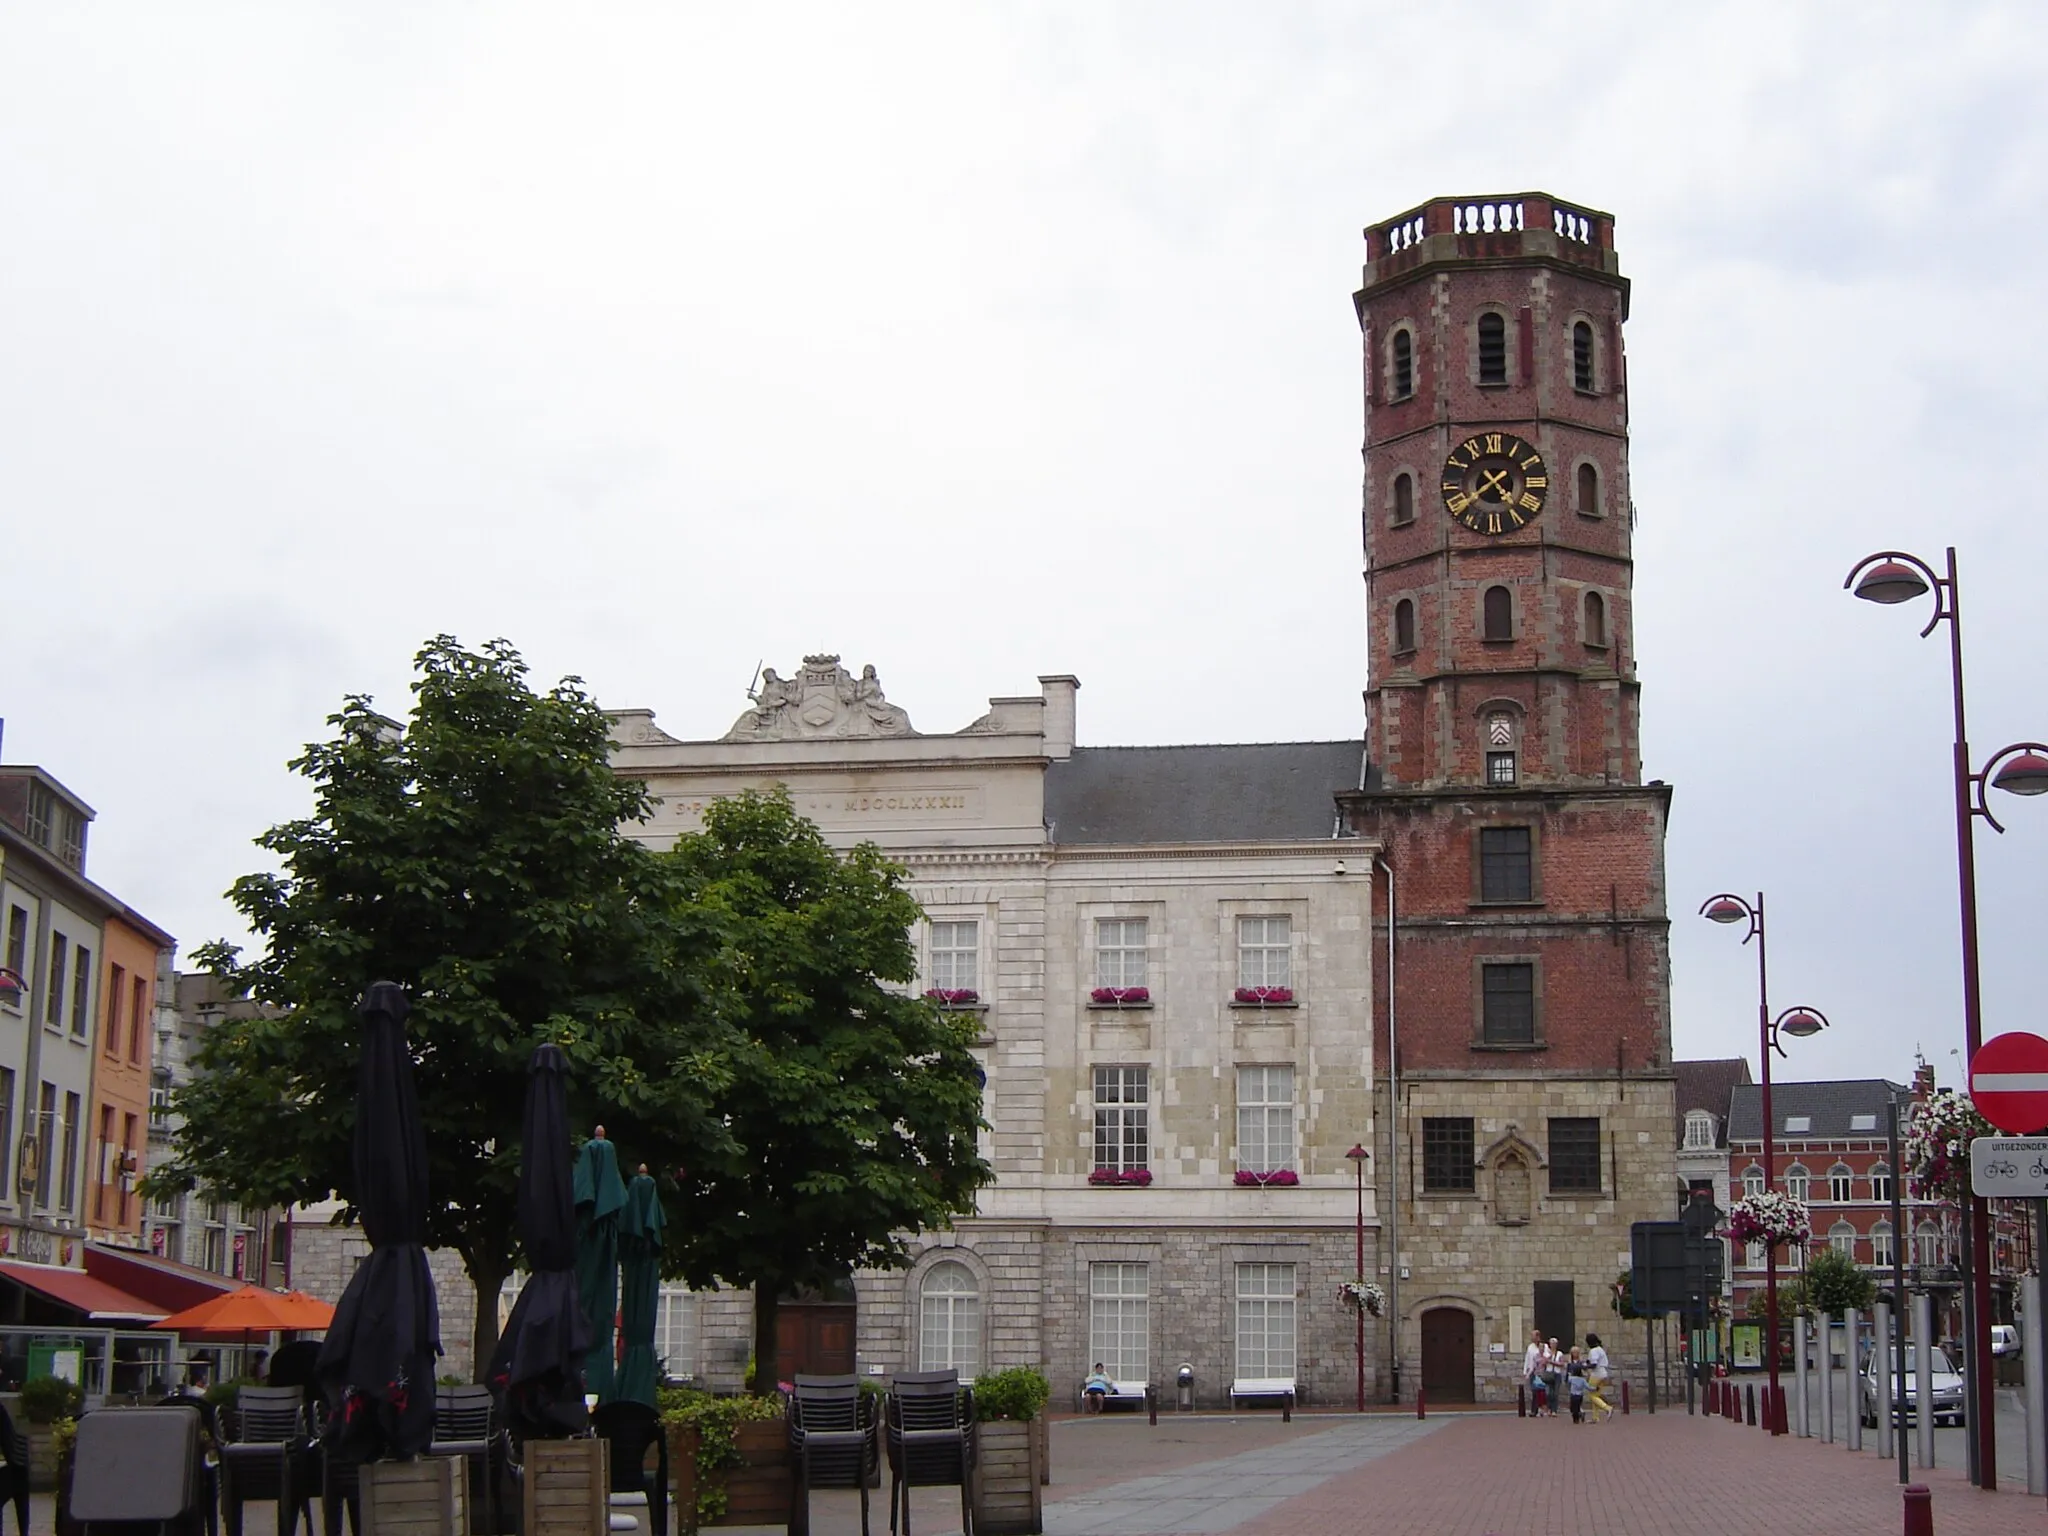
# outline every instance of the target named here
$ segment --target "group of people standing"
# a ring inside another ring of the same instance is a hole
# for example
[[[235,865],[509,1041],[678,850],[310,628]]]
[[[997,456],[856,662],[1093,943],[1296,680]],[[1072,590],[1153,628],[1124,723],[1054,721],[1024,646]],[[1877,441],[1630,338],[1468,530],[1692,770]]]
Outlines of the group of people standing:
[[[1599,1422],[1599,1416],[1611,1417],[1614,1410],[1604,1396],[1604,1388],[1611,1374],[1609,1357],[1597,1334],[1587,1333],[1584,1346],[1560,1347],[1559,1340],[1533,1332],[1524,1357],[1523,1374],[1530,1396],[1532,1418],[1554,1417],[1567,1403],[1572,1423]]]

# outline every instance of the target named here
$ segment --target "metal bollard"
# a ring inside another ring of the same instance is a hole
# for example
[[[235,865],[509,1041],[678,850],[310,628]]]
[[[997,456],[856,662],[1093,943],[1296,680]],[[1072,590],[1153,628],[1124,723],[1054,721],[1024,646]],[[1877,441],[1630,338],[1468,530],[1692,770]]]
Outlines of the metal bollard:
[[[1156,1428],[1158,1421],[1158,1396],[1156,1384],[1148,1383],[1145,1390],[1146,1405],[1149,1425]]]
[[[1418,1386],[1416,1394],[1416,1416],[1418,1420],[1426,1418],[1426,1411],[1425,1394],[1422,1388]]]
[[[1934,1536],[1931,1491],[1926,1485],[1912,1484],[1903,1488],[1903,1536]]]
[[[1517,1418],[1527,1418],[1527,1398],[1526,1385],[1517,1387]]]
[[[1626,1417],[1630,1412],[1630,1390],[1628,1381],[1624,1379],[1620,1384],[1621,1402],[1621,1413]]]
[[[1753,1382],[1747,1385],[1746,1402],[1747,1423],[1748,1427],[1756,1427],[1758,1423],[1756,1386]]]

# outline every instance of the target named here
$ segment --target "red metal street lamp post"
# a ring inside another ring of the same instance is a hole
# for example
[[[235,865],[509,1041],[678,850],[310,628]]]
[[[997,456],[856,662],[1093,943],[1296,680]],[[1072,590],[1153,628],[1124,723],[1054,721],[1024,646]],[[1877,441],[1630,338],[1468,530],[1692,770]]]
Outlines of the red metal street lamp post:
[[[1752,904],[1729,892],[1716,895],[1701,905],[1700,914],[1722,925],[1746,920],[1748,927],[1743,942],[1757,941],[1758,965],[1763,1167],[1766,1191],[1775,1188],[1775,1159],[1771,1067],[1772,1053],[1785,1054],[1778,1038],[1780,1032],[1800,1039],[1816,1034],[1829,1023],[1816,1009],[1790,1008],[1773,1020],[1768,1005],[1768,982],[1763,893],[1759,892]],[[1776,1243],[1766,1243],[1766,1356],[1767,1366],[1766,1423],[1773,1436],[1786,1433],[1785,1405],[1779,1379]]]
[[[1363,1169],[1370,1154],[1358,1143],[1345,1154],[1354,1166],[1357,1191],[1356,1238],[1354,1276],[1361,1286],[1365,1283],[1363,1199]],[[1356,1411],[1363,1414],[1365,1406],[1365,1312],[1364,1299],[1362,1293],[1356,1306]]]
[[[1987,786],[2029,796],[2048,792],[2048,748],[2025,742],[2000,750],[1981,773],[1973,773],[1966,729],[1964,680],[1955,549],[1948,547],[1945,576],[1917,557],[1903,551],[1883,551],[1866,557],[1851,570],[1844,584],[1857,598],[1892,606],[1934,593],[1934,612],[1920,633],[1924,639],[1945,619],[1949,625],[1954,729],[1953,764],[1961,927],[1966,1058],[1973,1058],[1982,1043],[1982,1025],[1973,834],[1975,817],[1982,815],[1997,831],[2004,831],[1984,801]],[[1964,1252],[1970,1264],[1970,1285],[1965,1294],[1967,1350],[1971,1404],[1967,1422],[1972,1481],[1986,1490],[1997,1487],[1995,1434],[1987,1432],[1994,1422],[1994,1389],[1990,1343],[1990,1275],[1992,1252],[1987,1203],[1971,1196]]]

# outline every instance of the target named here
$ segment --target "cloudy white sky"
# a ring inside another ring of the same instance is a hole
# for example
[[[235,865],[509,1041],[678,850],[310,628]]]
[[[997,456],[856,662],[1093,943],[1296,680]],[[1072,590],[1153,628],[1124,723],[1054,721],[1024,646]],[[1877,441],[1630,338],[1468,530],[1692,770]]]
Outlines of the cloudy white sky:
[[[1434,195],[1539,188],[1612,212],[1635,299],[1629,330],[1646,770],[1677,785],[1669,860],[1679,1054],[1755,1053],[1751,957],[1692,911],[1717,889],[1769,892],[1776,1002],[1819,1005],[1836,1025],[1779,1069],[1786,1077],[1908,1072],[1916,1044],[1952,1079],[1960,1036],[1946,655],[1912,613],[1851,602],[1839,583],[1867,550],[1959,547],[1977,755],[2048,730],[2040,641],[2048,472],[2042,465],[2048,12],[2032,5],[1091,4],[0,6],[0,701],[7,761],[44,764],[96,806],[91,872],[192,945],[236,927],[220,892],[258,859],[248,839],[304,802],[283,764],[349,690],[402,710],[411,652],[434,632],[513,639],[543,678],[579,673],[608,705],[652,707],[674,735],[721,733],[754,667],[825,648],[873,665],[922,729],[952,730],[1045,671],[1078,672],[1087,744],[1340,737],[1360,730],[1359,229]],[[2048,979],[2048,805],[2008,799],[2010,835],[1980,837],[1988,1031],[2035,1027]]]

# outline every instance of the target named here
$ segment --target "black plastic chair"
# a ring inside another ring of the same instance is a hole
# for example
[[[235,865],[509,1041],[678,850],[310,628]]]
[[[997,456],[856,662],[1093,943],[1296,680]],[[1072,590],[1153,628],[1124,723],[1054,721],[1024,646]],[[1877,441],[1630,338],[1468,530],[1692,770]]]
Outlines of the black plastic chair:
[[[89,1536],[95,1525],[114,1525],[129,1534],[145,1523],[154,1525],[159,1536],[194,1536],[203,1526],[201,1416],[190,1403],[166,1407],[105,1409],[85,1414],[79,1421],[73,1451],[70,1519],[79,1536]]]
[[[904,1373],[893,1378],[886,1402],[885,1431],[891,1474],[891,1532],[896,1533],[900,1511],[902,1536],[910,1536],[910,1493],[917,1486],[956,1486],[960,1487],[963,1536],[974,1536],[969,1486],[976,1455],[975,1414],[971,1389],[959,1383],[956,1371]]]
[[[609,1442],[610,1492],[644,1494],[649,1511],[651,1536],[667,1536],[669,1471],[667,1445],[656,1409],[635,1401],[613,1401],[601,1405],[590,1415],[594,1435]],[[650,1445],[657,1449],[657,1467],[651,1482],[644,1466]]]
[[[493,1464],[495,1442],[493,1400],[488,1386],[443,1387],[437,1390],[433,1438],[425,1453],[432,1456],[459,1457],[466,1460],[470,1502],[477,1498],[477,1484],[481,1481],[484,1521],[477,1530],[492,1533],[498,1532],[496,1486]]]
[[[795,1477],[789,1529],[791,1536],[805,1536],[809,1529],[809,1490],[818,1487],[859,1487],[862,1536],[869,1536],[868,1484],[878,1470],[880,1453],[877,1417],[871,1395],[861,1393],[857,1377],[850,1375],[821,1376],[796,1374],[785,1412]]]
[[[0,1500],[12,1503],[16,1513],[19,1536],[28,1536],[30,1453],[27,1435],[16,1426],[4,1406],[0,1404],[0,1451],[4,1451],[7,1463],[0,1471]]]
[[[303,1512],[309,1534],[313,1532],[312,1487],[299,1466],[307,1439],[303,1393],[298,1387],[243,1387],[238,1394],[230,1433],[219,1442],[220,1492],[227,1536],[242,1536],[242,1506],[247,1499],[275,1500],[278,1512],[276,1526],[279,1536],[294,1536]]]

